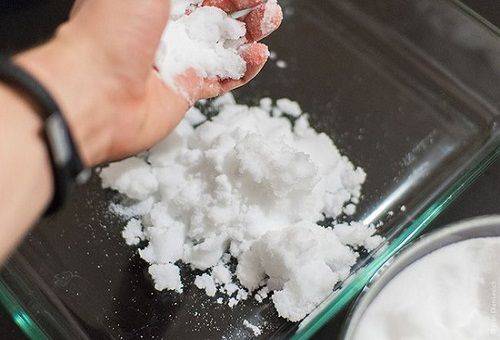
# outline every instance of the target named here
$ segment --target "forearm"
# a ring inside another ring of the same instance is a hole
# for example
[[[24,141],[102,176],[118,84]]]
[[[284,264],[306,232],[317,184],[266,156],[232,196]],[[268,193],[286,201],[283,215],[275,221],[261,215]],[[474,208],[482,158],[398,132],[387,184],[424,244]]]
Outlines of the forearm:
[[[52,195],[52,184],[51,171],[48,153],[42,138],[42,122],[28,102],[16,92],[2,84],[0,88],[0,190],[0,264],[4,260],[43,212]]]
[[[25,96],[20,92],[0,83],[0,162],[1,166],[0,181],[0,265],[45,210],[51,199],[53,191],[52,174],[48,151],[43,136],[43,121]],[[13,61],[30,73],[49,90],[61,107],[70,125],[73,136],[78,144],[84,162],[88,165],[94,165],[104,160],[107,140],[105,132],[105,124],[97,119],[87,119],[84,113],[90,111],[86,107],[98,103],[94,94],[83,85],[77,86],[78,82],[92,83],[81,75],[73,79],[68,74],[76,68],[67,48],[62,48],[59,41],[53,40],[49,43],[16,56]],[[91,84],[102,89],[96,80]],[[84,87],[84,94],[78,92]]]

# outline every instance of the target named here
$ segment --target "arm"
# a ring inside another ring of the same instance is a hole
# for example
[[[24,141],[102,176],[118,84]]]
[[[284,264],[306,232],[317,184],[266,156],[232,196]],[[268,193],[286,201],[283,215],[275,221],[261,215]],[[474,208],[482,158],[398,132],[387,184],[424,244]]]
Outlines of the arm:
[[[242,80],[222,81],[215,79],[203,79],[191,72],[179,79],[178,85],[188,94],[188,98],[161,82],[152,69],[155,52],[169,14],[169,1],[161,0],[139,1],[135,0],[87,0],[77,2],[70,21],[62,26],[54,38],[46,44],[17,56],[15,61],[29,71],[49,89],[63,110],[84,161],[89,166],[94,166],[103,162],[122,158],[146,149],[167,135],[179,122],[193,100],[215,96],[245,84],[261,70],[267,59],[267,47],[258,43],[253,43],[244,57],[247,62],[247,73]],[[52,195],[52,175],[47,150],[41,135],[42,121],[21,95],[0,84],[0,264],[43,212]],[[282,12],[276,11],[275,25],[266,32],[261,32],[262,8],[249,16],[253,22],[246,22],[255,42],[279,27]],[[229,10],[258,5],[262,0],[218,0],[216,5]]]
[[[48,155],[42,139],[39,134],[41,127],[40,120],[27,103],[15,93],[1,84],[0,89],[0,140],[0,217],[0,259],[4,259],[25,233],[27,229],[38,217],[51,197],[52,191],[52,181],[51,170]]]

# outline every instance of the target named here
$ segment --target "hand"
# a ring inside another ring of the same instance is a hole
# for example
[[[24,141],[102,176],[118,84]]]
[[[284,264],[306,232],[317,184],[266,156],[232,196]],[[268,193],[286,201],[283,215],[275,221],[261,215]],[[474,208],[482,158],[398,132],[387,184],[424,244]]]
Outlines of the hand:
[[[169,0],[77,0],[69,21],[61,27],[57,34],[50,42],[17,57],[18,62],[34,74],[53,94],[62,107],[86,164],[92,166],[111,160],[116,160],[147,149],[163,138],[178,124],[193,101],[219,95],[247,83],[261,70],[267,59],[267,47],[257,42],[277,28],[281,22],[282,16],[279,6],[275,5],[271,25],[261,25],[265,5],[259,0],[205,0],[203,4],[217,6],[229,12],[259,6],[244,19],[247,26],[249,44],[243,56],[247,63],[247,72],[241,80],[202,79],[192,70],[178,78],[178,85],[190,98],[185,97],[161,81],[153,69],[154,56],[169,16]],[[263,33],[261,26],[267,26]]]

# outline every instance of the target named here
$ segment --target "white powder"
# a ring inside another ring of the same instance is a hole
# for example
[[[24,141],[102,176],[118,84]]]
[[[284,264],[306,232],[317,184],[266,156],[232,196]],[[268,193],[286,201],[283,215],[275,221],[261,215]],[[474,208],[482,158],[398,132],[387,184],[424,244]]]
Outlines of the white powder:
[[[250,250],[240,256],[237,271],[237,275],[242,285],[251,290],[257,289],[260,285],[261,281],[267,278],[267,286],[274,290],[272,298],[279,315],[292,321],[299,321],[311,311],[330,294],[335,284],[346,278],[357,259],[357,254],[343,244],[334,230],[321,227],[313,222],[302,222],[289,227],[269,232],[254,243]]]
[[[343,244],[348,244],[356,248],[363,247],[368,250],[373,250],[381,243],[382,239],[380,236],[372,236],[376,231],[374,226],[365,226],[364,224],[357,222],[352,222],[348,224],[344,223],[336,225],[334,231],[336,235]]]
[[[145,239],[145,236],[142,230],[142,226],[140,221],[136,219],[131,219],[127,224],[123,231],[122,230],[122,235],[128,245],[136,245],[140,243],[140,241]]]
[[[265,111],[269,113],[272,111],[273,105],[272,99],[268,97],[266,97],[261,99],[260,98],[259,104],[260,102],[260,108]]]
[[[149,198],[149,196],[156,192],[158,188],[158,181],[151,168],[144,160],[136,157],[132,157],[123,161],[110,164],[108,168],[100,173],[103,188],[112,188],[120,192],[125,193],[129,198],[139,200],[145,200]]]
[[[175,77],[182,74],[189,69],[193,69],[201,76],[207,78],[212,77],[240,79],[246,71],[246,63],[240,55],[240,48],[245,42],[246,28],[244,23],[232,18],[219,8],[207,6],[198,6],[201,1],[191,1],[179,0],[174,2],[173,10],[170,21],[163,35],[156,58],[156,65],[163,80],[171,84],[175,84]]]
[[[231,93],[227,93],[215,99],[212,102],[212,106],[215,110],[219,110],[224,106],[228,106],[236,104],[236,101],[234,97]]]
[[[435,251],[408,267],[394,278],[381,292],[371,304],[363,316],[355,335],[354,339],[375,339],[379,340],[406,339],[500,339],[500,314],[497,306],[500,293],[500,272],[498,264],[500,257],[500,238],[482,238],[459,242]]]
[[[277,60],[276,63],[277,67],[283,69],[284,69],[288,67],[288,63],[286,61],[282,60]]]
[[[269,112],[276,108],[270,99],[263,99],[258,108],[237,104],[229,93],[213,102],[220,114],[195,129],[185,119],[174,132],[142,158],[136,157],[113,164],[101,171],[104,186],[117,190],[126,196],[144,202],[154,200],[140,209],[142,230],[135,228],[128,231],[133,242],[143,238],[149,242],[146,247],[139,250],[140,256],[154,268],[150,271],[158,289],[180,289],[179,271],[172,270],[178,260],[205,272],[196,278],[195,285],[211,296],[219,294],[228,297],[228,305],[233,306],[248,298],[248,293],[256,291],[260,301],[270,295],[280,315],[292,321],[301,320],[331,293],[336,284],[347,277],[358,256],[353,250],[361,246],[372,249],[380,242],[380,237],[374,236],[375,228],[358,223],[343,224],[333,228],[325,228],[315,224],[326,216],[334,218],[342,214],[346,206],[358,202],[365,173],[340,154],[330,138],[310,127],[307,115],[301,114],[300,105],[285,99],[280,101],[282,109],[292,116],[299,116],[294,125],[285,117],[272,117]],[[232,273],[227,265],[232,256],[238,262],[236,272]],[[201,119],[188,118],[190,122],[197,124]]]
[[[231,308],[232,308],[238,304],[238,300],[234,298],[230,298],[228,302],[228,306]]]
[[[127,219],[138,216],[142,216],[148,213],[151,209],[154,203],[154,199],[152,197],[145,200],[129,206],[125,206],[117,204],[112,203],[110,206],[110,210],[114,213],[123,217]]]
[[[238,285],[235,284],[231,282],[232,283],[227,283],[223,288],[227,295],[230,296],[234,294],[234,292],[238,291],[239,289]]]
[[[255,299],[259,302],[261,302],[268,297],[269,292],[269,288],[266,286],[263,287],[263,288],[257,291],[255,295]]]
[[[153,279],[155,284],[155,289],[160,290],[175,290],[181,293],[183,286],[180,277],[180,271],[178,267],[174,265],[169,263],[163,264],[152,264],[149,268],[149,273]]]
[[[276,105],[277,103],[277,106],[281,112],[289,115],[296,118],[300,116],[302,114],[302,110],[299,104],[296,102],[286,98],[282,98],[282,99],[277,100]]]
[[[354,214],[356,211],[356,206],[353,204],[348,204],[344,209],[344,213],[349,216]]]
[[[212,268],[212,273],[216,282],[222,284],[228,284],[233,281],[232,280],[232,275],[228,267],[227,267],[223,264],[219,264]]]
[[[214,279],[209,275],[205,273],[201,275],[199,275],[196,277],[194,282],[196,286],[200,289],[204,289],[205,290],[207,295],[212,297],[216,295],[217,290]]]
[[[180,17],[193,10],[204,1],[202,0],[172,0],[171,3],[171,18],[175,19]]]
[[[249,329],[253,332],[254,336],[260,336],[262,333],[262,331],[258,326],[254,325],[247,320],[246,319],[243,321],[243,325]]]
[[[191,107],[186,114],[185,119],[193,126],[199,125],[200,124],[206,121],[206,117],[202,114],[200,110],[195,107]]]

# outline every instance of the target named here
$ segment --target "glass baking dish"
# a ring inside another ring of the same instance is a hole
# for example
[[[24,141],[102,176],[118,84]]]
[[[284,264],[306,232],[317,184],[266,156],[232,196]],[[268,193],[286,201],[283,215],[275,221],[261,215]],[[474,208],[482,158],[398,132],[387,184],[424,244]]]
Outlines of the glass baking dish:
[[[356,164],[364,168],[368,175],[363,197],[354,218],[369,223],[382,223],[378,232],[386,238],[383,247],[371,254],[365,254],[344,284],[310,316],[299,325],[280,319],[270,303],[259,304],[251,300],[232,308],[216,304],[193,286],[181,294],[154,291],[146,266],[133,249],[125,245],[120,235],[124,222],[108,212],[108,203],[117,196],[112,192],[102,190],[96,177],[87,185],[78,189],[65,209],[57,215],[42,221],[7,263],[1,274],[0,299],[20,327],[31,338],[133,339],[138,338],[249,338],[254,334],[242,325],[244,318],[255,324],[264,324],[262,337],[284,337],[307,338],[357,295],[380,266],[417,235],[489,165],[500,152],[499,121],[500,95],[500,43],[498,31],[458,1],[379,1],[367,0],[311,1],[285,0],[286,18],[282,28],[268,40],[272,48],[289,66],[283,70],[272,61],[256,80],[235,94],[242,102],[252,103],[262,96],[287,97],[297,100],[310,115],[314,127],[329,134],[344,153]],[[186,283],[192,282],[194,275],[186,275]]]

